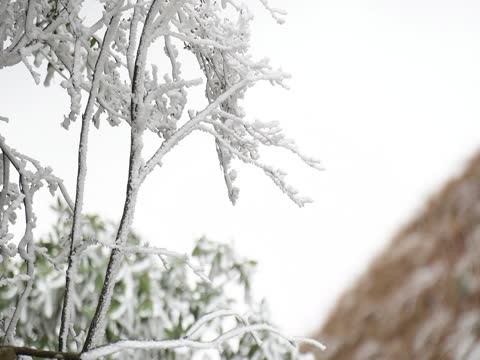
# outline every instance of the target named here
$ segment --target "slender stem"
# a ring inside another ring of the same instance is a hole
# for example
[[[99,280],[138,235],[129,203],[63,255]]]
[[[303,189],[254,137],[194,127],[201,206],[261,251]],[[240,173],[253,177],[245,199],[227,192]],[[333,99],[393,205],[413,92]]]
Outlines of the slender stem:
[[[4,216],[3,211],[4,213],[4,207],[6,204],[6,200],[8,192],[9,184],[10,163],[8,158],[5,152],[2,152],[2,160],[0,161],[3,161],[2,168],[3,169],[2,180],[3,185],[2,190],[0,193],[0,224],[2,224],[2,217]],[[0,235],[2,235],[1,228],[0,229]],[[7,233],[7,229],[3,229],[6,231]],[[8,223],[7,221],[7,225],[8,227]]]
[[[52,359],[75,360],[79,360],[81,355],[77,353],[65,352],[61,352],[45,350],[41,350],[32,348],[25,347],[5,346],[0,346],[0,358],[4,360],[3,355],[5,355],[7,359],[11,359],[8,357],[11,353],[13,356],[12,360],[15,360],[17,356],[29,356],[37,358]]]
[[[59,333],[58,346],[59,351],[64,351],[66,347],[66,343],[68,335],[68,324],[70,321],[71,313],[70,302],[74,284],[72,280],[76,269],[76,247],[80,240],[82,235],[81,218],[87,168],[86,159],[87,161],[88,137],[90,119],[86,117],[86,111],[82,119],[78,153],[78,161],[76,189],[75,203],[73,215],[73,222],[70,237],[71,240],[68,258],[68,265],[66,273],[66,282],[61,317],[61,321]]]
[[[131,140],[129,164],[129,171],[127,183],[126,197],[121,221],[117,233],[115,241],[116,245],[122,245],[126,243],[133,219],[138,193],[141,182],[139,178],[142,163],[141,159],[142,143],[142,136],[145,126],[142,111],[144,94],[145,90],[144,85],[144,77],[148,48],[151,41],[151,28],[156,15],[160,11],[161,0],[153,0],[146,17],[139,43],[136,56],[132,82],[131,119]],[[90,324],[85,343],[84,342],[83,352],[88,351],[99,344],[102,340],[105,332],[106,324],[106,317],[111,301],[116,278],[123,254],[122,251],[117,248],[112,250],[107,268],[103,285],[98,302],[95,314]]]
[[[102,341],[106,326],[105,318],[110,305],[117,274],[119,269],[123,253],[120,249],[116,248],[112,250],[106,272],[102,290],[100,295],[95,314],[90,324],[83,350],[87,351],[98,345]],[[125,204],[121,222],[116,237],[116,243],[125,243],[132,223],[138,191],[136,177],[129,177],[127,189],[127,200]],[[138,172],[138,165],[135,168],[131,167],[132,170],[136,169]],[[133,153],[131,158],[135,157]]]
[[[134,71],[134,58],[136,47],[136,41],[138,25],[140,20],[140,12],[138,7],[135,7],[133,13],[132,19],[130,25],[130,31],[128,44],[126,56],[127,62],[127,66],[131,82],[133,81]]]
[[[95,67],[95,71],[93,75],[92,83],[86,107],[82,117],[82,124],[79,145],[76,195],[71,236],[70,250],[68,258],[68,267],[66,273],[66,280],[59,335],[59,351],[65,351],[72,311],[71,306],[71,298],[73,291],[74,284],[73,280],[76,270],[76,248],[82,237],[82,229],[81,225],[84,193],[87,168],[87,159],[88,135],[90,122],[94,113],[94,107],[98,94],[101,77],[106,59],[108,55],[108,48],[116,31],[121,17],[117,15],[111,19],[111,20],[103,41],[101,49]],[[74,63],[73,77],[76,77]]]

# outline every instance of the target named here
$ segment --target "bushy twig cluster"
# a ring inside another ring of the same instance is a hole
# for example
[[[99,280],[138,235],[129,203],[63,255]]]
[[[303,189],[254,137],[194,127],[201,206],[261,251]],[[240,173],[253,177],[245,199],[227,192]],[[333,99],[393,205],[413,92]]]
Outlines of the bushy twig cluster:
[[[65,352],[72,340],[78,339],[83,344],[77,351],[87,358],[135,348],[167,349],[179,346],[193,348],[216,347],[232,337],[264,330],[276,333],[274,328],[257,325],[219,335],[215,341],[205,342],[198,339],[196,333],[172,342],[141,342],[131,341],[105,345],[104,340],[108,327],[108,314],[116,300],[115,284],[129,256],[151,252],[163,257],[178,257],[174,252],[128,244],[139,191],[145,179],[154,168],[161,167],[165,155],[190,134],[199,131],[213,137],[230,200],[234,204],[238,197],[233,164],[234,159],[261,169],[296,205],[302,206],[311,200],[300,195],[285,179],[285,172],[263,162],[260,157],[261,146],[272,146],[285,149],[299,156],[308,165],[318,169],[319,162],[301,154],[294,143],[283,134],[277,123],[249,121],[240,103],[248,88],[263,80],[282,87],[288,75],[272,67],[267,59],[255,60],[249,53],[250,24],[253,17],[248,7],[236,0],[99,0],[104,11],[89,23],[81,12],[86,8],[83,0],[0,0],[0,69],[23,62],[38,84],[43,76],[45,85],[49,85],[53,77],[61,78],[61,85],[70,96],[70,107],[61,124],[69,130],[71,123],[81,119],[78,153],[78,167],[74,203],[70,200],[62,182],[36,161],[12,150],[1,138],[2,162],[2,190],[0,194],[0,248],[2,257],[20,255],[27,268],[24,274],[1,280],[6,284],[21,280],[25,285],[13,311],[8,317],[3,343],[14,345],[17,324],[33,287],[38,253],[51,258],[53,254],[40,250],[34,241],[35,216],[33,212],[33,193],[45,182],[53,190],[60,189],[72,212],[71,225],[64,244],[68,251],[63,259],[67,266],[58,334],[58,351]],[[123,213],[113,238],[101,244],[109,248],[109,259],[94,310],[89,319],[85,337],[75,329],[77,293],[75,289],[87,251],[83,224],[85,217],[83,210],[87,168],[89,135],[91,123],[98,128],[103,121],[113,126],[122,125],[130,127],[130,142],[129,169]],[[25,212],[25,234],[18,242],[11,238],[4,224],[13,219],[22,201]],[[202,84],[205,90],[205,107],[196,109],[190,102],[190,88]],[[157,150],[147,155],[143,149],[143,142],[147,133],[154,133],[158,140]],[[198,78],[184,78],[181,67],[188,58],[198,67]],[[283,22],[283,12],[273,8],[264,0],[259,1],[278,23]],[[17,170],[20,179],[17,185],[9,178],[10,164]],[[183,257],[184,264],[206,280],[201,271]],[[153,49],[162,48],[163,59],[153,55]],[[33,172],[27,169],[28,165],[36,168]],[[3,115],[0,120],[9,120]]]

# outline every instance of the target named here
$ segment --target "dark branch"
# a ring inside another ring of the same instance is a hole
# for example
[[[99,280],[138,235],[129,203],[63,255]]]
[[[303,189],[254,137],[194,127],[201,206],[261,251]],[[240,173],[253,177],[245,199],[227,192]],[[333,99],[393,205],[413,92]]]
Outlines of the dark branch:
[[[0,346],[0,359],[11,360],[15,360],[17,356],[21,355],[47,359],[77,360],[80,360],[80,354],[76,353],[68,352],[63,352],[44,350],[40,350],[32,348],[23,347],[7,346]]]

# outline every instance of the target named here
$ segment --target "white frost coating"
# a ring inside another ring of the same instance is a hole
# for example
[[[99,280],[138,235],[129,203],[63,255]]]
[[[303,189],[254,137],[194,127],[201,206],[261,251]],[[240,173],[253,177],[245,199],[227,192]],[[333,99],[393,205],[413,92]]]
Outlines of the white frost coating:
[[[14,335],[15,337],[16,328],[21,312],[25,306],[33,285],[33,276],[35,268],[35,261],[33,237],[33,230],[35,226],[35,216],[32,209],[33,203],[33,195],[34,191],[33,186],[30,186],[25,169],[24,164],[18,164],[13,157],[9,159],[14,165],[17,163],[18,168],[20,188],[24,196],[23,200],[25,213],[25,227],[24,234],[18,245],[17,249],[21,257],[27,263],[27,273],[28,279],[22,293],[18,299],[12,316],[8,324],[4,342],[7,344],[14,344],[15,342]],[[8,155],[6,146],[3,143],[2,150]]]
[[[19,274],[11,278],[0,279],[0,287],[7,286],[11,286],[15,284],[16,284],[17,281],[28,281],[30,278],[30,276],[25,274]]]
[[[249,325],[248,320],[243,316],[237,312],[230,310],[219,310],[205,315],[201,318],[193,325],[191,327],[186,334],[186,338],[190,338],[194,335],[207,323],[215,319],[220,317],[233,316],[241,320],[245,325]]]
[[[79,86],[81,82],[80,73],[81,51],[81,42],[79,38],[75,41],[72,73],[71,78],[62,82],[61,86],[65,88],[71,99],[70,113],[65,118],[61,125],[66,129],[68,129],[71,122],[74,122],[79,115],[81,111],[81,94]]]
[[[49,78],[55,73],[65,78],[65,84],[72,98],[72,107],[65,123],[66,127],[78,110],[80,96],[79,89],[90,93],[95,63],[103,43],[97,33],[107,27],[109,19],[119,14],[124,15],[112,48],[107,49],[110,58],[104,66],[105,74],[101,80],[103,86],[96,99],[95,124],[97,128],[106,114],[108,123],[115,126],[124,121],[131,124],[130,103],[132,96],[137,107],[137,125],[143,127],[145,123],[150,130],[169,140],[173,135],[176,141],[162,145],[161,153],[166,153],[193,130],[187,125],[186,129],[178,126],[186,103],[186,88],[199,84],[197,82],[178,84],[178,92],[153,91],[165,87],[158,78],[152,79],[145,70],[145,57],[136,55],[147,53],[137,47],[139,28],[145,27],[146,13],[150,2],[132,2],[122,6],[120,1],[108,1],[105,12],[91,27],[85,27],[75,15],[83,5],[77,1],[69,3],[68,14],[60,11],[52,23],[41,30],[32,26],[33,13],[29,15],[28,23],[32,44],[24,40],[0,53],[5,56],[17,49],[22,50],[22,56],[35,56],[37,62],[48,61]],[[180,82],[177,43],[196,56],[207,80],[206,94],[210,102],[216,102],[223,113],[209,114],[198,122],[209,120],[225,125],[217,132],[235,148],[238,144],[223,135],[235,130],[242,139],[249,134],[257,144],[240,150],[250,152],[247,156],[257,157],[259,152],[254,147],[261,145],[275,145],[291,150],[310,166],[319,168],[318,161],[300,154],[295,145],[286,139],[279,139],[276,134],[271,133],[266,136],[254,134],[254,123],[247,130],[236,124],[227,132],[230,127],[224,119],[231,117],[243,118],[243,110],[237,105],[249,85],[231,90],[238,81],[263,76],[273,84],[284,85],[281,80],[289,77],[284,73],[273,71],[267,60],[254,61],[249,53],[249,25],[253,18],[248,8],[238,1],[223,1],[219,4],[189,0],[158,4],[149,24],[148,37],[141,46],[148,48],[159,35],[164,37],[165,51],[172,65],[172,78],[164,84]],[[219,152],[219,159],[230,199],[235,202],[239,192],[234,183],[235,172],[227,160],[231,155],[222,147]],[[266,0],[259,1],[277,22],[283,22],[284,11],[271,7]],[[145,75],[137,77],[136,90],[132,93],[134,66],[137,61]],[[19,39],[23,29],[12,28],[8,33]],[[159,155],[154,163],[148,165],[146,174],[162,161]],[[72,23],[72,33],[62,27],[67,21]],[[5,19],[6,28],[15,26],[7,15]],[[128,72],[130,83],[122,76],[122,67]],[[2,6],[7,8],[11,5],[4,2]],[[75,49],[69,52],[68,43]],[[149,101],[142,101],[144,93]],[[224,93],[228,93],[227,97],[218,98]],[[48,14],[38,13],[39,18]],[[35,11],[29,2],[29,10]]]
[[[213,40],[197,38],[179,33],[174,32],[170,31],[166,31],[164,32],[160,32],[156,35],[168,36],[169,37],[177,38],[180,40],[187,42],[191,44],[198,45],[204,47],[212,47],[217,49],[227,51],[235,49],[230,46],[219,43]]]
[[[232,316],[236,318],[245,326],[250,326],[248,319],[244,316],[235,311],[229,310],[219,310],[205,315],[201,318],[194,324],[191,327],[186,334],[186,338],[191,338],[196,333],[206,324],[211,321],[220,317]],[[255,331],[249,332],[259,347],[261,348],[267,360],[272,360],[271,355],[268,350],[264,347],[262,342]]]

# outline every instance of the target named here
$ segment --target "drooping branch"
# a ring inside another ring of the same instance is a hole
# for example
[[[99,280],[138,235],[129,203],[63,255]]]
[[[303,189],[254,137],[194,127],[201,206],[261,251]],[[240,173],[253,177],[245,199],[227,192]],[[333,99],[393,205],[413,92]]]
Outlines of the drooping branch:
[[[252,324],[254,325],[239,326],[220,335],[212,340],[199,340],[188,336],[181,339],[171,340],[148,340],[142,341],[138,340],[124,340],[101,346],[85,352],[81,356],[81,360],[90,360],[97,359],[102,356],[108,356],[122,351],[131,350],[158,350],[184,348],[195,349],[216,349],[224,343],[234,338],[238,338],[246,334],[254,332],[267,332],[284,340],[287,345],[295,349],[298,343],[307,341],[321,350],[325,350],[325,346],[321,343],[317,341],[298,337],[294,338],[290,338],[274,327],[268,324]]]
[[[97,239],[98,243],[113,250],[117,250],[124,254],[134,254],[157,255],[164,263],[164,257],[168,257],[173,258],[182,262],[188,267],[203,281],[210,284],[210,280],[208,277],[203,271],[203,269],[193,264],[190,259],[188,255],[162,248],[147,246],[121,246],[114,243],[110,243],[102,241]]]
[[[251,325],[247,318],[241,314],[232,310],[226,309],[224,310],[219,310],[205,315],[201,318],[194,324],[190,328],[186,334],[186,336],[190,338],[202,329],[206,324],[215,319],[222,317],[234,317],[241,323],[245,326],[249,326]],[[262,350],[264,355],[267,360],[273,360],[270,353],[264,346],[263,342],[255,331],[251,331],[250,334],[256,343]]]
[[[250,157],[246,156],[236,149],[228,142],[217,133],[206,126],[200,125],[198,129],[212,135],[223,146],[236,157],[246,164],[250,164],[260,169],[274,182],[276,186],[292,200],[296,204],[302,208],[305,204],[313,202],[310,198],[299,195],[297,190],[290,185],[285,181],[285,177],[286,173],[280,169],[276,169],[268,165],[262,163]]]

